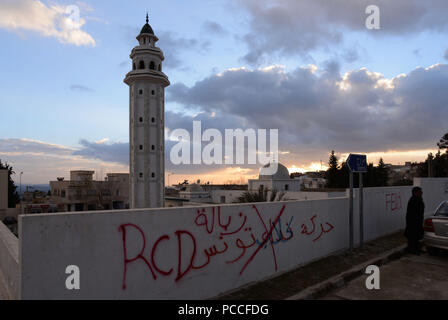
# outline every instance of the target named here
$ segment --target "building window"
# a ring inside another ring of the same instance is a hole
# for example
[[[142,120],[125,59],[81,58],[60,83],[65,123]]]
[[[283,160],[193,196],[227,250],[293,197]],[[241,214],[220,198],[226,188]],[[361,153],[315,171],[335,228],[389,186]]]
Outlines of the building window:
[[[143,117],[140,117],[139,120],[139,122],[143,122]]]
[[[139,177],[142,178],[143,177],[143,173],[139,173]]]
[[[287,183],[285,186],[285,190],[288,191],[289,190],[289,186]]]
[[[134,62],[133,65],[133,70],[136,70],[136,66]]]
[[[142,150],[143,150],[143,145],[139,145],[139,149]]]
[[[141,95],[143,94],[143,90],[141,88],[139,91],[140,96]]]
[[[62,195],[60,196],[65,198],[66,194],[65,190],[62,190],[61,194]]]
[[[152,173],[151,176],[153,179],[155,177],[155,173]]]
[[[158,72],[159,70],[161,73],[162,69],[161,68],[161,64],[159,64],[158,68]]]
[[[153,144],[151,147],[151,150],[155,150],[155,146]]]
[[[150,68],[151,70],[155,70],[155,65],[154,61],[151,61],[150,64]]]
[[[145,65],[144,61],[140,61],[139,64],[139,69],[145,69]]]
[[[153,95],[155,95],[155,91],[153,89],[151,93]]]
[[[155,122],[155,118],[153,116],[151,119],[152,124],[153,123]]]

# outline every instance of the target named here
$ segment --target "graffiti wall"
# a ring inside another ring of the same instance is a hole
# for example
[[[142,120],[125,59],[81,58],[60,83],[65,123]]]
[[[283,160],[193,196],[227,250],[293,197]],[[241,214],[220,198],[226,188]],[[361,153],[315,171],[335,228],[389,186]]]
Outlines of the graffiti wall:
[[[21,297],[27,299],[86,299],[95,298],[126,299],[194,299],[209,298],[254,281],[260,280],[345,248],[348,242],[347,198],[325,200],[236,205],[138,210],[26,216],[21,216],[20,251],[22,270]],[[79,267],[80,289],[68,290],[66,286],[66,268],[72,265]]]
[[[407,203],[411,195],[412,186],[405,186],[403,187],[364,188],[364,241],[375,239],[383,235],[389,234],[401,229],[405,229],[405,219]],[[359,216],[358,193],[358,189],[354,189],[354,223],[355,231],[354,236],[355,244],[359,244]]]

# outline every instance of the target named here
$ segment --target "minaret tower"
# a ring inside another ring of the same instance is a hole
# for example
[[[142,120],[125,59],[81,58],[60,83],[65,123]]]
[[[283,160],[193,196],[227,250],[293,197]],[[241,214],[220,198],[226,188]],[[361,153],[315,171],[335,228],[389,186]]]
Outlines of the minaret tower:
[[[164,90],[170,83],[167,76],[162,71],[162,62],[164,58],[163,52],[155,45],[158,40],[149,24],[147,14],[146,22],[137,38],[139,45],[133,48],[130,57],[132,61],[132,69],[123,81],[129,86],[130,92],[130,200],[130,208],[147,208],[164,207],[164,175],[165,171],[164,142]]]

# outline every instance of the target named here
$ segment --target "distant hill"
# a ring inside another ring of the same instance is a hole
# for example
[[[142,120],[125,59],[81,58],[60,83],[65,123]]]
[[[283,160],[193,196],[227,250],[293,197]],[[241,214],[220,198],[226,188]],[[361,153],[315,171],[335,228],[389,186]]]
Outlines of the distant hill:
[[[50,185],[48,184],[22,184],[22,196],[24,192],[27,191],[27,187],[28,187],[28,191],[36,191],[34,190],[42,191],[46,193],[50,190]],[[19,191],[19,187],[16,183],[17,189],[18,193]]]

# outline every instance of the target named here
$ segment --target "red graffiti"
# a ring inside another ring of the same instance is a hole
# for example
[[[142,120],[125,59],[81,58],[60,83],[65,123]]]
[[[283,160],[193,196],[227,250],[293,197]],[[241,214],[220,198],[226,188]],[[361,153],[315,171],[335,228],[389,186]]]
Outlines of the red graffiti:
[[[278,264],[275,246],[287,242],[294,237],[291,225],[294,216],[285,224],[287,236],[283,234],[281,219],[287,205],[282,205],[274,220],[270,218],[266,221],[264,217],[256,205],[252,205],[263,231],[259,234],[254,234],[251,227],[248,223],[248,217],[241,212],[233,216],[222,217],[220,207],[204,208],[198,209],[194,218],[194,224],[200,229],[196,232],[203,232],[207,235],[215,234],[219,241],[213,236],[214,242],[205,248],[198,242],[194,233],[186,229],[175,230],[168,234],[161,235],[147,248],[147,236],[139,226],[129,223],[120,225],[119,230],[122,234],[123,256],[123,276],[122,289],[126,289],[127,273],[130,265],[142,261],[150,271],[153,279],[156,280],[160,277],[173,276],[173,281],[178,282],[185,278],[191,272],[205,268],[213,261],[214,257],[225,254],[232,256],[224,260],[227,265],[243,261],[239,274],[243,274],[247,268],[255,259],[262,249],[270,246],[274,270],[278,271]],[[306,224],[302,224],[302,234],[313,237],[313,242],[318,240],[325,234],[331,231],[334,227],[329,223],[320,223],[320,229],[316,223],[317,214],[310,219],[311,225],[309,229]],[[167,256],[167,246],[177,257],[177,261],[173,261],[170,266],[164,266],[158,260],[158,253]],[[129,257],[128,245],[132,229],[137,231],[138,238],[133,235],[132,240],[137,239],[136,247],[139,253],[134,257]]]
[[[385,195],[386,199],[386,210],[394,211],[402,209],[402,206],[401,193],[388,193]]]
[[[240,272],[240,276],[243,273],[246,268],[253,260],[258,253],[270,238],[274,230],[275,226],[278,222],[282,215],[287,205],[283,205],[273,224],[270,227],[269,231],[267,231],[267,229],[263,220],[258,210],[255,205],[253,207],[256,211],[259,218],[264,226],[265,229],[267,234],[261,245],[259,245],[255,251],[249,258],[243,267]],[[272,253],[273,251],[273,256],[275,267],[275,271],[277,271],[277,264],[275,250],[271,241]]]
[[[159,268],[155,262],[155,253],[158,246],[161,241],[166,240],[170,240],[170,237],[167,235],[163,235],[155,242],[151,252],[151,259],[153,263],[154,269],[161,274],[166,276],[171,274],[173,270],[172,268],[168,271],[164,271]]]
[[[123,289],[126,289],[126,280],[127,268],[128,264],[136,261],[140,259],[147,265],[150,270],[155,281],[156,277],[156,276],[149,262],[143,255],[146,245],[146,241],[145,236],[143,232],[139,227],[134,224],[124,224],[119,227],[119,231],[123,232],[122,233],[123,250],[124,256],[124,262],[123,285]],[[139,231],[142,237],[143,243],[142,248],[137,256],[131,259],[128,259],[127,255],[126,236],[126,228],[128,227],[132,227]]]
[[[324,224],[320,223],[320,232],[318,236],[312,240],[314,242],[318,240],[323,236],[321,235],[328,233],[334,229],[334,226],[328,222]],[[302,234],[309,236],[315,233],[316,229],[315,219],[317,218],[317,215],[313,215],[310,220],[312,224],[312,230],[308,231],[307,225],[303,224],[302,225]],[[325,225],[329,228],[325,228],[324,226]]]

